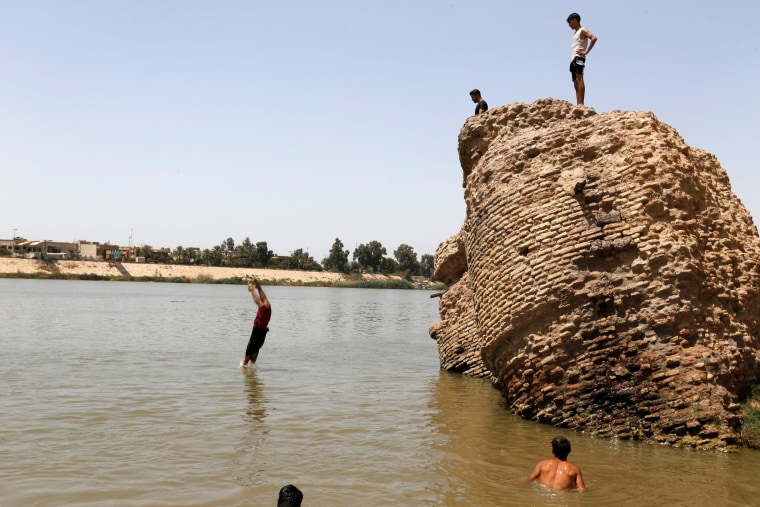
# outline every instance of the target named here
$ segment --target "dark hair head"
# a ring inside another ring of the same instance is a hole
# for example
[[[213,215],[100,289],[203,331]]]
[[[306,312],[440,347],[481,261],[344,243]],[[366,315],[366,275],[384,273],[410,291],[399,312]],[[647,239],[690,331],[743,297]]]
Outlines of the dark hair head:
[[[296,486],[289,484],[280,489],[278,500],[278,507],[300,507],[303,499],[303,494]]]
[[[562,436],[556,436],[552,441],[552,451],[555,456],[561,460],[566,460],[568,455],[571,451],[571,445],[568,439]]]
[[[576,19],[580,24],[581,19],[580,15],[577,13],[573,12],[568,16],[567,20],[568,24],[571,20]]]
[[[473,89],[470,93],[469,92],[470,96],[476,96],[474,95],[480,96],[481,94],[481,92],[477,89]]]

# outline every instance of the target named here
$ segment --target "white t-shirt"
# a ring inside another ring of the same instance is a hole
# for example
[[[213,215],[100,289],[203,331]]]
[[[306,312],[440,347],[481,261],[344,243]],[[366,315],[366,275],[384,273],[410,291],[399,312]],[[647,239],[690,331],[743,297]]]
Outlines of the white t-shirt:
[[[578,28],[573,35],[571,46],[571,56],[570,61],[572,62],[576,56],[584,56],[582,55],[578,55],[577,50],[586,50],[588,46],[588,37],[581,39],[582,28]]]

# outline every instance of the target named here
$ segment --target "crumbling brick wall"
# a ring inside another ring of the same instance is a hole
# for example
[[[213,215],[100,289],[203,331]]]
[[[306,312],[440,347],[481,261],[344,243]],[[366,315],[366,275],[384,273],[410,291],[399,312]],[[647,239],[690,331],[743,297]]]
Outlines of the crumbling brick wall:
[[[442,367],[469,372],[479,349],[481,362],[472,371],[492,375],[506,398],[508,408],[527,418],[589,432],[707,447],[729,447],[737,443],[740,424],[738,394],[759,372],[758,339],[760,312],[760,240],[749,213],[731,191],[728,177],[713,155],[688,146],[675,130],[648,112],[615,112],[602,114],[548,98],[531,104],[511,104],[468,119],[459,136],[459,151],[463,172],[467,216],[461,232],[436,252],[436,276],[452,284],[440,302],[442,321],[430,330],[438,338]]]

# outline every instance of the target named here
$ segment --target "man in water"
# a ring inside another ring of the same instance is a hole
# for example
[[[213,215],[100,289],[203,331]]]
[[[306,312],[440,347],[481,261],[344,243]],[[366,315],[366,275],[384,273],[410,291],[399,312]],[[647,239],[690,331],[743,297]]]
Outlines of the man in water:
[[[472,101],[476,103],[475,114],[476,115],[480,114],[488,110],[488,106],[485,100],[482,99],[480,91],[477,89],[473,89],[470,94]]]
[[[542,484],[556,490],[562,491],[575,488],[579,491],[585,491],[585,485],[579,467],[572,463],[567,461],[567,457],[571,450],[571,446],[569,440],[561,435],[552,439],[552,450],[554,457],[550,459],[544,460],[538,463],[527,481],[531,482],[538,478]]]
[[[571,50],[570,71],[576,94],[577,105],[584,105],[585,93],[585,84],[583,75],[585,66],[586,55],[588,54],[597,42],[597,37],[586,28],[582,27],[580,23],[581,19],[580,15],[576,13],[571,13],[567,19],[570,28],[574,30],[574,33],[571,44]]]
[[[303,493],[296,487],[294,485],[288,484],[281,489],[279,493],[277,507],[300,507],[303,499]]]
[[[254,301],[258,307],[257,313],[254,320],[252,332],[246,349],[243,367],[255,363],[259,354],[259,350],[263,346],[266,335],[269,330],[267,327],[271,317],[271,305],[266,295],[262,289],[256,277],[248,280],[248,290],[251,294]]]

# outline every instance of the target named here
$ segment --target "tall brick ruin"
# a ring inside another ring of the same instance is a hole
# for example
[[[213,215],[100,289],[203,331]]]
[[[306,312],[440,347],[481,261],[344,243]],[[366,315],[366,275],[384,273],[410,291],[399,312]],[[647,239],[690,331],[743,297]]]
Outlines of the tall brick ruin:
[[[553,99],[541,99],[532,104],[514,103],[468,119],[458,135],[467,213],[460,233],[441,244],[436,254],[436,277],[449,286],[440,299],[441,322],[432,325],[430,335],[437,340],[442,368],[471,375],[490,376],[504,395],[508,409],[526,418],[590,433],[708,448],[729,448],[739,443],[741,419],[738,395],[760,372],[759,332],[760,308],[760,237],[750,215],[731,190],[727,175],[713,155],[688,146],[673,128],[660,122],[651,112],[614,112],[602,114]]]

